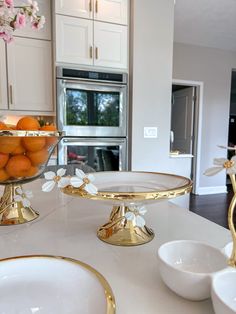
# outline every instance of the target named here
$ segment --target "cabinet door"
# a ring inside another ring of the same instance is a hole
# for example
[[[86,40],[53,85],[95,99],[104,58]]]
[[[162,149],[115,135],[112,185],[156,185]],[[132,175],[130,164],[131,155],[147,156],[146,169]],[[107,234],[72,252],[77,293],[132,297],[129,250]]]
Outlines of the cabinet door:
[[[55,0],[55,12],[58,14],[73,16],[77,17],[88,18],[93,18],[92,5],[92,0]]]
[[[8,57],[7,61],[8,69],[9,91],[9,108],[13,110],[44,111],[53,111],[52,90],[52,61],[51,43],[47,41],[23,38],[15,38],[14,42],[7,46],[7,51]]]
[[[78,64],[93,65],[93,52],[92,48],[93,44],[93,22],[94,21],[64,16],[58,15],[56,17],[56,62],[71,63]]]
[[[8,109],[7,94],[7,82],[6,65],[6,49],[4,41],[1,38],[0,41],[0,109]]]
[[[127,37],[127,26],[118,25],[106,23],[98,22],[94,22],[94,46],[95,54],[94,65],[101,66],[118,68],[127,69],[128,50]]]
[[[44,15],[46,20],[46,21],[43,28],[39,30],[33,30],[30,25],[31,24],[27,24],[24,28],[16,30],[14,33],[15,36],[19,36],[23,37],[34,38],[40,39],[51,40],[51,0],[37,0],[39,6],[39,10],[38,14],[40,15]],[[22,0],[14,0],[14,6],[18,6],[22,5]],[[26,3],[26,1],[23,2]]]
[[[97,20],[114,23],[122,24],[127,25],[128,17],[128,0],[94,0],[94,19]]]

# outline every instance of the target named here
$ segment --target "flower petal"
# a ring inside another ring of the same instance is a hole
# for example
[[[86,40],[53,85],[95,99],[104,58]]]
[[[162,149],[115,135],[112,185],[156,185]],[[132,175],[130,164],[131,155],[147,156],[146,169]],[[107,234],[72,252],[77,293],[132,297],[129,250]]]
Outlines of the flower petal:
[[[137,226],[142,228],[143,227],[145,226],[145,221],[143,217],[139,215],[137,215],[136,218],[136,224]]]
[[[231,158],[231,162],[232,160],[235,164],[236,162],[236,155],[235,155]]]
[[[82,179],[84,179],[86,176],[84,172],[80,169],[78,169],[76,168],[75,172],[76,176],[77,176]]]
[[[97,193],[97,187],[91,183],[87,184],[86,183],[86,187],[85,185],[84,190],[88,192],[88,193],[92,195],[96,195]]]
[[[14,201],[17,202],[22,202],[23,199],[21,195],[15,195],[14,197]]]
[[[213,162],[215,166],[216,165],[219,166],[223,166],[225,162],[229,161],[225,158],[215,158]]]
[[[45,183],[42,185],[42,191],[44,192],[48,192],[52,191],[52,190],[54,187],[56,183],[53,181],[49,181]]]
[[[61,168],[57,170],[57,176],[60,176],[61,177],[65,175],[66,171],[66,169],[62,168]]]
[[[76,176],[72,177],[71,176],[70,183],[73,187],[77,188],[84,184],[83,180],[80,178]]]
[[[147,211],[145,207],[143,206],[141,206],[141,207],[137,209],[137,210],[140,215],[144,215]]]
[[[19,187],[16,189],[17,194],[22,195],[23,193],[22,189]]]
[[[229,150],[236,150],[236,146],[232,147],[233,146],[228,146],[218,145],[219,148],[221,148]]]
[[[63,188],[69,185],[70,185],[70,178],[66,177],[64,177],[60,179],[58,183],[58,187],[61,188]]]
[[[87,177],[88,178],[90,182],[94,182],[95,178],[93,174],[88,174]]]
[[[30,207],[31,203],[30,202],[27,198],[23,198],[22,203],[24,207]]]
[[[131,221],[135,219],[135,214],[133,212],[129,211],[127,212],[126,212],[124,216],[125,216],[125,218],[129,221]]]
[[[46,173],[45,171],[44,176],[46,180],[51,180],[56,176],[55,172],[51,171],[47,172]]]
[[[233,167],[226,169],[226,173],[230,175],[232,174],[236,174],[236,167],[235,166],[231,166]]]
[[[212,176],[218,173],[224,169],[223,167],[214,167],[207,169],[204,173],[204,175],[208,176]]]

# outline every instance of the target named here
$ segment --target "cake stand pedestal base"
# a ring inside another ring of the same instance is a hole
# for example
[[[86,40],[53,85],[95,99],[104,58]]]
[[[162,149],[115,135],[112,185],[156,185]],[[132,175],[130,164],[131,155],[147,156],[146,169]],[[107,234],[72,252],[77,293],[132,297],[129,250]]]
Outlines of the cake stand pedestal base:
[[[110,217],[109,222],[104,225],[98,229],[97,234],[98,238],[103,241],[110,244],[120,246],[135,246],[144,244],[151,241],[154,237],[154,233],[152,229],[148,228],[146,225],[142,227],[137,226],[134,220],[128,221],[124,216],[127,211],[130,211],[129,207],[124,205],[114,206],[113,207]]]
[[[5,187],[3,195],[0,201],[0,226],[3,225],[14,225],[21,224],[32,221],[38,217],[40,215],[35,211],[34,211],[32,207],[24,207],[24,206],[21,201],[19,202],[14,201],[14,196],[17,195],[17,191],[16,193],[17,188],[21,188],[21,185],[17,184],[9,184],[5,186]]]

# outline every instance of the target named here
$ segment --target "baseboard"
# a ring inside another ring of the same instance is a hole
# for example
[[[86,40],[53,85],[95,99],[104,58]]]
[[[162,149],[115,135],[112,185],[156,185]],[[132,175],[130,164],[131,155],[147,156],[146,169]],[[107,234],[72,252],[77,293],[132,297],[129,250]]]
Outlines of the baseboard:
[[[227,189],[226,185],[224,186],[202,187],[198,187],[197,191],[196,192],[197,195],[203,195],[214,194],[227,193]]]

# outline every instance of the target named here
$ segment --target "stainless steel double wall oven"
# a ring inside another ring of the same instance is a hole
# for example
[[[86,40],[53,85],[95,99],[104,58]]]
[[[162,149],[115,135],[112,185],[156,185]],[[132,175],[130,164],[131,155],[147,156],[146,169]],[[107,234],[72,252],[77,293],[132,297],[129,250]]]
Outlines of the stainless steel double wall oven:
[[[57,119],[59,129],[65,131],[66,137],[61,142],[59,146],[58,155],[59,164],[81,164],[86,165],[89,169],[97,171],[104,171],[127,170],[127,150],[128,128],[127,76],[127,73],[120,73],[95,71],[57,67]]]

